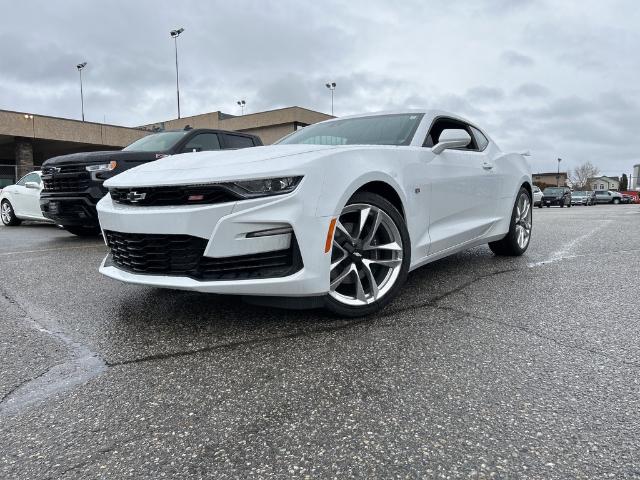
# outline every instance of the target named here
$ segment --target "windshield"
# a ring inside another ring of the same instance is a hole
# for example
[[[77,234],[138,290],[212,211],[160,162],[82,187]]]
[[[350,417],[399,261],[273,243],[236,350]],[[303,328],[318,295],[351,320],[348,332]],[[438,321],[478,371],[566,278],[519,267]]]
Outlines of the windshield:
[[[546,188],[543,193],[545,195],[562,195],[563,193],[563,189],[561,188]]]
[[[576,196],[586,196],[587,194],[587,192],[583,191],[576,191],[571,193],[573,194],[571,195]]]
[[[418,126],[424,114],[415,114],[403,114],[379,115],[331,121],[308,126],[281,140],[278,144],[306,144],[329,145],[409,145]]]
[[[169,150],[172,147],[189,132],[185,131],[172,131],[170,132],[164,132],[152,134],[144,137],[127,146],[122,150],[127,151],[157,152]]]

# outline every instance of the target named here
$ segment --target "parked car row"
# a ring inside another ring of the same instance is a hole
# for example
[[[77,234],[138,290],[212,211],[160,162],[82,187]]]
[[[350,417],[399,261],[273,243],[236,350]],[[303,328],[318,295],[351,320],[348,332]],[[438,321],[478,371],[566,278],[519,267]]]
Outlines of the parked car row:
[[[467,248],[486,243],[496,255],[521,256],[528,248],[532,231],[533,186],[527,162],[521,154],[505,154],[482,129],[453,114],[421,110],[343,117],[308,126],[265,148],[256,137],[228,132],[190,130],[149,135],[119,152],[99,152],[64,156],[46,161],[41,172],[30,174],[2,194],[3,222],[11,225],[25,218],[46,218],[81,236],[101,231],[110,251],[99,267],[103,275],[128,283],[205,292],[241,295],[259,303],[323,306],[342,316],[358,316],[375,312],[390,302],[400,289],[409,271]],[[29,203],[19,201],[25,190],[31,192]]]
[[[539,188],[534,186],[534,205],[540,208],[554,206],[565,207],[569,208],[573,205],[579,205],[590,206],[598,204],[611,204],[634,203],[635,198],[630,195],[622,194],[618,192],[606,190],[584,191],[573,191],[568,187],[548,187],[541,193]]]

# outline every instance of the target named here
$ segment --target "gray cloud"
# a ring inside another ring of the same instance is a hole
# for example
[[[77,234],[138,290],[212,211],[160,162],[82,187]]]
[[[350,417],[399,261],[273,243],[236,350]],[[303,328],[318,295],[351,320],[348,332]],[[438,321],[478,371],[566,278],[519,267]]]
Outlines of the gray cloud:
[[[513,66],[521,66],[528,67],[534,65],[534,61],[531,57],[516,51],[511,50],[507,50],[502,53],[501,57],[502,61],[508,65]]]
[[[182,114],[187,115],[216,110],[239,114],[235,101],[244,97],[250,112],[295,104],[327,112],[330,108],[330,95],[324,85],[327,81],[337,81],[335,112],[339,115],[406,107],[446,108],[484,126],[505,150],[532,150],[534,169],[552,169],[558,156],[567,167],[589,159],[605,170],[626,171],[637,159],[636,147],[629,140],[640,127],[640,107],[632,100],[640,95],[637,74],[640,68],[636,47],[640,42],[640,13],[632,0],[616,0],[614,6],[590,0],[577,5],[570,2],[493,0],[432,1],[407,0],[394,5],[378,0],[307,2],[245,0],[177,3],[163,0],[92,2],[69,0],[62,3],[0,0],[3,18],[0,48],[0,108],[76,118],[80,115],[77,62],[89,61],[84,73],[87,119],[129,125],[148,123],[175,117],[174,49],[168,30],[182,25],[186,30],[179,40]]]

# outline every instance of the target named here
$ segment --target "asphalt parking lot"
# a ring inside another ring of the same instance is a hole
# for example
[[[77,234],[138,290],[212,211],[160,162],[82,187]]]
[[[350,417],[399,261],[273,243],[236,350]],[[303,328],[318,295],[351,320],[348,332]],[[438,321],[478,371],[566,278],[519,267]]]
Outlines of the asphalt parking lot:
[[[533,241],[525,257],[496,258],[483,246],[437,262],[412,273],[403,294],[382,315],[353,321],[333,318],[322,311],[285,311],[245,305],[233,298],[124,285],[100,276],[96,268],[107,250],[100,239],[78,239],[55,227],[35,224],[0,229],[0,478],[159,478],[316,477],[640,478],[640,205],[535,209]]]

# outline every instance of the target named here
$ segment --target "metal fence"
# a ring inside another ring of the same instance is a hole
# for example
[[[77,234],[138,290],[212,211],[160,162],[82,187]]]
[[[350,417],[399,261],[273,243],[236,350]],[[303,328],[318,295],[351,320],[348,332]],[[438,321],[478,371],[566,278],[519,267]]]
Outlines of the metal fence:
[[[0,164],[0,189],[6,186],[14,184],[18,179],[18,166],[14,164]],[[32,170],[38,170],[42,167],[38,166],[34,166],[29,169]],[[22,167],[23,170],[25,167]]]

